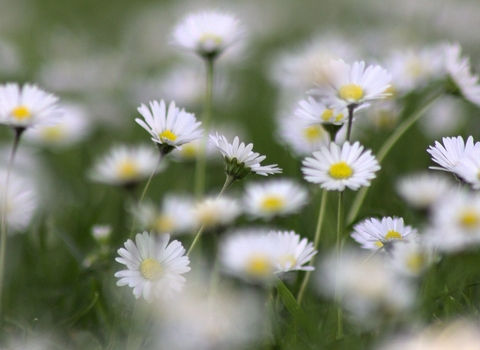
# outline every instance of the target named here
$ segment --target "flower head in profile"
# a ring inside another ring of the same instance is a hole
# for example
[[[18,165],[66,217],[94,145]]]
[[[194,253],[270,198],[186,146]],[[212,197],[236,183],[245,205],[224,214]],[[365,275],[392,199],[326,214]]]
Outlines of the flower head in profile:
[[[188,51],[194,52],[203,57],[212,59],[215,58],[226,49],[240,40],[245,34],[245,30],[237,18],[229,14],[216,11],[206,11],[187,15],[174,29],[171,42],[172,44]]]
[[[170,236],[168,234],[157,236],[146,232],[138,233],[135,238],[135,243],[130,239],[125,243],[125,247],[118,250],[119,256],[115,260],[121,264],[126,265],[127,269],[115,273],[115,277],[119,278],[116,286],[123,286],[127,285],[133,289],[133,293],[137,299],[142,296],[147,302],[151,302],[156,298],[169,298],[176,292],[180,292],[186,281],[182,275],[190,270],[188,257],[184,256],[185,250],[181,243],[175,240],[169,243]]]
[[[472,74],[469,58],[461,56],[461,48],[459,44],[450,44],[445,46],[445,67],[453,85],[452,92],[460,94],[467,100],[479,106],[480,106],[480,84],[478,75]]]
[[[0,86],[0,123],[10,126],[14,128],[24,129],[38,125],[47,125],[56,121],[61,115],[61,111],[57,108],[58,97],[39,89],[36,85],[26,84],[21,87],[15,83],[8,83]]]
[[[356,190],[362,186],[369,186],[371,179],[375,178],[375,172],[379,170],[380,166],[370,150],[364,151],[363,147],[358,141],[351,145],[347,141],[341,146],[332,142],[329,147],[322,147],[320,150],[313,153],[313,158],[308,157],[304,159],[303,163],[302,171],[306,180],[313,183],[320,184],[320,187],[329,190],[343,191],[347,187],[352,190]]]
[[[365,249],[371,249],[376,250],[383,247],[388,250],[393,242],[411,240],[415,238],[417,234],[416,230],[409,226],[404,225],[403,218],[391,217],[384,217],[381,221],[375,218],[368,219],[354,226],[354,231],[350,236],[361,245]]]
[[[311,97],[308,97],[308,100],[302,100],[298,103],[300,107],[296,109],[295,114],[296,115],[301,118],[307,123],[311,125],[318,124],[328,124],[343,125],[348,119],[348,112],[346,108],[334,109],[329,108],[321,102],[317,101]]]
[[[330,63],[322,72],[325,76],[323,82],[317,86],[317,88],[310,91],[311,94],[318,95],[323,103],[331,108],[353,107],[355,108],[368,101],[383,98],[389,96],[388,89],[390,87],[391,75],[384,69],[379,66],[370,66],[366,67],[365,62],[356,62],[351,66],[342,60],[332,60]]]
[[[225,163],[225,171],[227,175],[232,177],[236,180],[240,180],[248,175],[253,174],[268,176],[268,174],[281,173],[282,170],[276,164],[272,165],[262,166],[259,163],[267,157],[252,151],[253,147],[252,143],[246,145],[242,142],[240,143],[239,138],[235,136],[233,143],[229,143],[225,136],[219,135],[217,132],[216,136],[210,135],[210,139],[223,155]]]
[[[148,178],[154,171],[157,172],[165,168],[161,166],[157,168],[158,160],[158,154],[154,149],[144,146],[137,146],[133,147],[122,145],[112,148],[107,154],[97,161],[89,173],[89,177],[95,181],[107,184],[121,186],[129,186],[134,185]]]
[[[202,130],[198,129],[201,123],[197,121],[195,117],[192,113],[188,113],[183,109],[177,108],[173,100],[167,108],[165,103],[162,99],[159,104],[158,100],[150,102],[150,108],[143,104],[138,108],[138,112],[144,117],[144,120],[138,118],[134,120],[147,131],[152,135],[152,140],[156,143],[162,155],[167,154],[184,144],[202,137]]]
[[[245,194],[243,200],[246,212],[253,217],[271,218],[275,216],[289,215],[299,211],[307,202],[308,196],[307,190],[292,180],[286,179],[277,179],[268,182],[247,184],[245,190]]]
[[[480,189],[480,180],[479,176],[480,172],[480,147],[476,147],[470,152],[460,159],[458,163],[453,170],[455,174],[459,177],[464,181],[472,186],[472,188],[476,190]]]
[[[480,150],[480,143],[474,141],[472,136],[469,136],[466,142],[464,140],[461,136],[456,137],[445,137],[442,139],[443,145],[437,141],[435,141],[435,146],[430,146],[427,152],[431,154],[433,161],[442,167],[429,167],[431,169],[454,172],[456,167],[462,159],[466,157],[475,150]]]

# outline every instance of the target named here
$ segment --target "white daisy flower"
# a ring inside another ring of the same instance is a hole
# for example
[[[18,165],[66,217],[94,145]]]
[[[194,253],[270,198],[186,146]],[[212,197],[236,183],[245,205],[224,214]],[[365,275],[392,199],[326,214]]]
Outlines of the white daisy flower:
[[[61,112],[57,106],[58,97],[48,93],[31,84],[26,84],[21,87],[15,83],[8,83],[0,86],[0,123],[16,128],[23,129],[39,125],[47,125],[52,123],[61,117]]]
[[[120,248],[117,253],[121,256],[114,259],[120,263],[126,265],[127,269],[115,273],[115,277],[119,278],[116,286],[123,286],[127,285],[133,289],[133,293],[137,299],[142,296],[148,302],[152,302],[154,298],[169,298],[176,292],[181,292],[186,280],[182,275],[190,270],[188,257],[184,256],[185,250],[181,243],[175,240],[169,243],[170,236],[168,234],[157,236],[146,232],[138,233],[135,238],[135,243],[129,239],[125,244],[125,248]]]
[[[450,193],[435,204],[432,208],[432,215],[431,224],[425,232],[425,241],[431,246],[440,251],[449,252],[455,252],[477,247],[480,245],[480,195],[478,192],[472,193],[461,191]]]
[[[420,210],[427,209],[450,191],[454,187],[454,183],[448,177],[438,173],[425,172],[405,176],[399,179],[396,184],[397,193],[411,206]]]
[[[296,117],[291,115],[287,115],[278,119],[278,136],[281,141],[287,144],[295,155],[300,156],[304,156],[312,154],[313,151],[319,150],[322,146],[326,146],[330,144],[330,138],[328,132],[319,124],[309,126],[302,122]]]
[[[436,101],[425,113],[425,114],[419,121],[419,125],[423,133],[431,139],[436,139],[444,135],[455,134],[465,126],[467,119],[467,115],[463,101],[453,96],[445,95],[441,99]]]
[[[246,185],[243,200],[245,211],[253,217],[271,218],[277,216],[287,215],[298,212],[307,202],[308,198],[308,194],[307,190],[292,180],[286,179],[278,179],[263,183],[250,183]]]
[[[42,125],[35,128],[31,128],[26,131],[24,135],[25,139],[31,142],[42,145],[54,147],[67,147],[75,144],[81,141],[87,136],[91,129],[91,124],[86,111],[82,106],[74,104],[62,104],[63,116],[58,122],[50,125]]]
[[[150,108],[143,104],[138,108],[138,112],[143,116],[145,120],[135,119],[136,122],[151,134],[153,140],[157,145],[162,155],[166,154],[186,143],[202,137],[202,130],[198,128],[202,122],[198,122],[192,113],[188,113],[183,109],[177,108],[173,100],[167,108],[165,103],[162,99],[159,104],[158,100],[150,102]]]
[[[39,205],[39,197],[37,188],[33,182],[28,179],[21,176],[16,172],[12,172],[9,179],[8,188],[6,195],[6,218],[8,230],[9,233],[24,232],[29,225]],[[0,172],[0,212],[2,211],[3,201],[5,194],[6,171],[2,170]]]
[[[205,58],[215,58],[227,48],[241,40],[245,34],[245,30],[237,18],[229,14],[216,11],[207,11],[187,15],[175,28],[172,37],[171,44],[179,47],[188,51],[194,52]]]
[[[431,154],[432,160],[442,167],[428,167],[432,169],[453,172],[455,167],[457,166],[461,159],[468,156],[475,149],[480,150],[480,143],[474,141],[472,136],[469,136],[465,144],[463,137],[459,136],[457,137],[445,137],[442,139],[443,145],[436,141],[435,142],[435,146],[430,146],[427,152]]]
[[[404,240],[415,240],[418,232],[410,226],[404,226],[403,218],[391,217],[384,217],[381,221],[375,218],[368,219],[354,226],[354,231],[350,236],[361,245],[365,249],[370,249],[377,250],[382,247],[386,249],[390,248],[391,243]]]
[[[475,147],[474,149],[459,160],[458,164],[454,167],[453,172],[457,175],[464,181],[470,184],[472,188],[476,190],[480,189],[480,181],[479,177],[480,171],[480,147]]]
[[[342,60],[332,60],[329,65],[322,72],[325,76],[325,83],[319,84],[316,89],[311,90],[310,93],[320,96],[320,98],[325,104],[331,108],[355,107],[359,106],[367,101],[384,98],[390,95],[389,91],[391,76],[383,69],[379,66],[368,66],[365,70],[365,62],[356,62],[351,66],[347,64]]]
[[[161,164],[157,167],[159,155],[154,149],[146,146],[129,146],[122,145],[113,147],[106,155],[96,161],[88,176],[95,181],[107,184],[122,186],[130,186],[147,179],[154,171],[158,172],[166,168]]]
[[[193,216],[194,204],[193,199],[187,196],[175,195],[167,195],[163,197],[161,209],[152,203],[145,202],[138,206],[136,205],[131,209],[139,228],[155,232],[161,234],[168,233],[172,234],[189,233],[195,228],[195,221]]]
[[[392,267],[401,274],[410,277],[415,277],[419,276],[430,266],[433,261],[433,251],[420,242],[411,239],[406,245],[401,243],[393,245],[389,252],[389,260]]]
[[[197,223],[197,225],[202,225],[207,229],[212,229],[220,226],[223,227],[233,222],[242,212],[240,204],[235,200],[227,196],[223,196],[215,198],[213,197],[206,198],[197,204],[193,210],[193,217]]]
[[[269,244],[273,247],[272,251],[274,255],[274,272],[277,273],[297,270],[310,271],[314,270],[314,267],[310,266],[302,266],[308,263],[317,252],[313,247],[313,243],[309,242],[306,238],[300,239],[300,236],[293,231],[276,232],[272,230],[268,235]]]
[[[356,190],[362,186],[369,186],[371,179],[375,178],[375,173],[380,167],[376,158],[372,155],[370,150],[363,152],[364,147],[357,141],[352,145],[347,142],[340,146],[332,142],[329,148],[323,147],[318,151],[313,153],[313,158],[304,158],[302,171],[306,180],[313,183],[320,184],[320,187],[330,191],[332,190],[343,191],[347,187],[352,190]]]
[[[445,46],[445,67],[451,79],[455,85],[455,89],[459,90],[462,96],[469,101],[480,107],[480,84],[478,75],[472,73],[469,58],[461,56],[461,48],[459,44],[450,44]]]
[[[267,157],[252,151],[253,147],[252,143],[246,145],[242,142],[240,143],[239,138],[235,137],[232,144],[229,143],[225,136],[216,133],[217,136],[209,135],[210,139],[223,155],[225,162],[225,171],[228,176],[232,176],[237,180],[239,180],[250,174],[256,174],[266,176],[268,176],[268,174],[281,173],[282,170],[276,164],[272,165],[262,166],[259,163]]]
[[[348,110],[345,108],[335,109],[327,108],[327,106],[321,102],[317,101],[311,97],[308,97],[308,100],[301,100],[299,103],[300,107],[295,110],[295,115],[301,118],[305,121],[307,125],[324,124],[329,124],[342,125],[348,121]]]

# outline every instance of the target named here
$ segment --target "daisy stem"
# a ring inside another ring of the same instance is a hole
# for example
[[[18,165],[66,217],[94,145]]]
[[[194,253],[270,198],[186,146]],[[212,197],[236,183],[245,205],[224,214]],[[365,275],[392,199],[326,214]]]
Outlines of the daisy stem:
[[[341,262],[342,248],[341,244],[344,227],[344,191],[340,191],[339,194],[338,204],[338,208],[336,248],[336,253],[338,258],[338,262],[336,274],[335,291],[335,300],[337,304],[337,339],[343,338],[343,311],[341,305],[341,298],[339,294],[338,285],[338,281],[341,270]]]
[[[191,245],[186,254],[186,255],[188,258],[190,254],[193,249],[197,244],[204,230],[204,225],[202,225],[196,235]]]
[[[204,109],[202,124],[203,124],[204,132],[196,162],[195,175],[195,187],[194,192],[197,199],[203,196],[205,189],[206,158],[206,147],[209,128],[212,114],[213,96],[214,57],[209,57],[205,59],[206,67],[206,89]]]
[[[328,191],[323,189],[319,212],[314,239],[314,249],[317,250],[319,244],[321,233],[321,228],[323,223],[326,206],[327,200]],[[307,271],[304,276],[299,292],[297,296],[297,301],[300,306],[302,301],[302,300],[311,276],[311,271]],[[310,261],[310,264],[313,265],[315,260],[315,254]]]
[[[396,143],[418,120],[432,105],[444,95],[443,91],[432,95],[422,107],[418,109],[408,118],[403,121],[395,130],[385,142],[380,149],[376,158],[380,164]],[[362,187],[359,191],[354,200],[347,217],[347,224],[352,224],[356,218],[365,198],[367,192],[370,187]]]
[[[353,113],[356,106],[355,104],[351,104],[347,106],[348,112],[348,119],[347,132],[346,141],[350,142],[352,126],[353,122]]]
[[[127,340],[127,344],[126,348],[127,350],[134,349],[132,346],[132,326],[135,322],[135,318],[137,313],[137,309],[139,300],[137,299],[135,302],[134,308],[132,314],[132,318],[129,329],[128,334]]]
[[[8,188],[11,170],[14,162],[14,158],[20,141],[21,136],[25,130],[25,128],[15,128],[14,130],[15,134],[14,138],[11,152],[7,167],[7,170],[4,188],[2,200],[1,227],[0,233],[1,237],[0,238],[0,324],[3,323],[2,310],[3,303],[2,301],[5,264],[6,248],[8,230],[7,223],[7,208]]]

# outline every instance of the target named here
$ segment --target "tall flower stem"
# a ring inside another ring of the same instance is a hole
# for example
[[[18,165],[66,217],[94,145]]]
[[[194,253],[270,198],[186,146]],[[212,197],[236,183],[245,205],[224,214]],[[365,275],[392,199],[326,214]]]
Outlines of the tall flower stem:
[[[206,159],[206,147],[208,136],[208,132],[212,116],[213,94],[214,64],[214,57],[205,57],[206,69],[206,92],[205,96],[203,120],[202,121],[204,132],[196,162],[195,175],[195,187],[194,192],[197,199],[204,195],[205,189]]]
[[[347,106],[348,112],[348,119],[347,132],[346,139],[349,143],[351,136],[352,127],[353,121],[353,117],[354,109],[358,106],[355,104],[351,104]]]
[[[341,305],[341,297],[339,293],[338,284],[339,275],[341,272],[341,266],[342,244],[341,246],[343,232],[344,228],[344,191],[340,191],[338,200],[337,225],[336,250],[337,258],[338,263],[336,268],[335,295],[335,300],[337,304],[337,339],[343,338],[343,311]]]
[[[384,143],[377,154],[377,159],[380,164],[396,143],[419,119],[432,105],[444,95],[443,90],[442,92],[433,94],[422,107],[418,109],[408,118],[401,123]],[[352,224],[356,218],[365,198],[367,192],[370,187],[363,187],[357,194],[347,217],[347,224]]]
[[[321,202],[317,222],[315,234],[314,239],[314,249],[317,250],[319,244],[321,233],[321,229],[323,222],[325,214],[328,192],[327,190],[323,190],[322,193]],[[302,282],[300,289],[297,296],[297,301],[299,305],[301,304],[303,297],[310,279],[311,275],[311,271],[307,271]],[[315,256],[314,255],[310,261],[310,264],[313,265],[315,260]]]
[[[7,220],[7,205],[8,191],[10,175],[14,161],[15,156],[20,140],[21,136],[25,130],[25,128],[20,128],[18,127],[14,129],[15,134],[14,138],[12,148],[7,167],[7,171],[6,176],[2,198],[1,227],[0,232],[1,237],[0,238],[0,325],[3,321],[2,313],[3,311],[3,304],[2,299],[3,295],[5,264],[6,249],[8,229]]]

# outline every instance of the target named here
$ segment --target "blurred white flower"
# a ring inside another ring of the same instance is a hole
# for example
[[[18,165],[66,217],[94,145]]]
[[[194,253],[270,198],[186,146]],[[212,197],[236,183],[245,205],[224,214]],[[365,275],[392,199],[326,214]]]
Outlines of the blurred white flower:
[[[473,189],[477,190],[480,189],[480,181],[479,177],[480,171],[480,147],[475,147],[472,151],[465,155],[460,159],[458,163],[453,169],[454,173],[460,177],[464,181],[471,185]]]
[[[394,243],[389,251],[389,262],[392,267],[401,274],[410,277],[419,277],[433,262],[434,255],[433,251],[420,241],[414,240],[410,240],[406,242],[399,241]]]
[[[205,11],[187,15],[174,29],[172,36],[171,44],[179,47],[188,51],[194,52],[205,58],[215,58],[230,46],[236,43],[243,38],[245,34],[245,30],[237,18],[229,14],[216,11]]]
[[[466,115],[465,111],[462,107],[463,101],[459,100],[459,99],[449,95],[445,95],[426,111],[424,116],[419,121],[419,125],[424,133],[428,136],[434,139],[442,136],[456,133],[465,125],[466,119]]]
[[[476,149],[480,149],[480,143],[474,141],[472,136],[469,136],[465,144],[462,136],[456,137],[446,137],[442,138],[443,145],[436,141],[435,142],[435,146],[429,146],[427,152],[431,154],[432,160],[442,167],[428,167],[432,169],[453,172],[455,172],[455,168],[461,160],[466,157]]]
[[[299,103],[300,107],[295,110],[295,115],[304,120],[306,124],[310,125],[321,124],[332,124],[341,125],[348,121],[348,110],[344,108],[335,109],[327,108],[327,106],[321,102],[317,101],[311,97],[308,97],[308,100],[301,100]]]
[[[278,179],[260,183],[248,183],[245,188],[245,192],[243,200],[245,211],[253,217],[271,218],[275,216],[280,216],[292,214],[298,212],[307,202],[308,198],[308,194],[307,190],[292,180],[286,179]]]
[[[4,124],[16,128],[22,129],[32,127],[39,125],[47,125],[53,123],[60,118],[62,114],[57,104],[59,98],[40,89],[36,85],[26,84],[21,87],[16,83],[8,83],[0,86],[0,124]]]
[[[102,243],[108,242],[112,232],[112,227],[109,225],[94,225],[92,228],[92,235],[95,239],[97,242]]]
[[[184,256],[185,250],[180,242],[176,241],[169,242],[170,237],[168,234],[157,236],[154,234],[150,234],[145,231],[142,234],[138,233],[135,238],[135,243],[130,239],[125,242],[125,247],[118,250],[119,256],[115,260],[121,264],[126,265],[127,269],[115,273],[115,277],[119,278],[116,286],[123,286],[127,285],[133,289],[133,293],[137,299],[142,296],[147,302],[151,302],[156,298],[170,298],[176,293],[180,292],[186,281],[182,275],[190,270],[188,257]]]
[[[308,157],[304,159],[303,163],[302,171],[306,180],[313,183],[320,184],[320,187],[330,191],[332,190],[343,191],[347,187],[353,190],[357,190],[362,186],[370,186],[370,180],[376,177],[375,172],[381,169],[376,158],[372,155],[370,150],[363,152],[364,148],[358,141],[351,145],[347,142],[340,146],[332,142],[329,148],[323,146],[320,150],[313,153],[313,158]]]
[[[197,224],[198,225],[202,225],[207,229],[212,229],[220,226],[223,227],[231,223],[242,213],[242,209],[238,201],[225,195],[217,198],[212,197],[208,197],[197,203],[193,211],[193,217]]]
[[[300,236],[293,231],[271,231],[268,235],[269,244],[273,247],[272,252],[274,255],[273,259],[274,269],[274,273],[279,273],[297,270],[310,271],[314,270],[314,267],[310,266],[303,266],[308,263],[317,252],[313,247],[313,243],[309,242],[306,238],[300,239]]]

